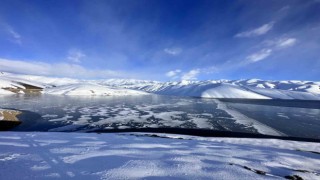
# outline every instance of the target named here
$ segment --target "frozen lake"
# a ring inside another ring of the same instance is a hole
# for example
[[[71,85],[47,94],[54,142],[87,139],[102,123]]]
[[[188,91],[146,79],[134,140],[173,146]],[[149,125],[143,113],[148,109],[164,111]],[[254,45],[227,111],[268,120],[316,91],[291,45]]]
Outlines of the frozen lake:
[[[0,108],[10,108],[28,111],[21,116],[22,124],[11,130],[16,131],[87,131],[109,129],[142,128],[142,127],[161,128],[171,127],[186,128],[195,128],[237,132],[256,133],[275,135],[314,138],[320,138],[320,102],[271,100],[238,101],[223,101],[212,99],[189,98],[170,96],[153,95],[120,97],[76,96],[63,96],[43,95],[35,96],[16,95],[12,96],[2,96],[0,99]]]

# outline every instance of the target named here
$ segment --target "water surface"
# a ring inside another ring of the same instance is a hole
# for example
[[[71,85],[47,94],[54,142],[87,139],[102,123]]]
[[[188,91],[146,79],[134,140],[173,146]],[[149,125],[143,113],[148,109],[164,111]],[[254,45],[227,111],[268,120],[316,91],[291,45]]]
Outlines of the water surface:
[[[26,113],[21,117],[23,124],[11,130],[18,131],[88,131],[106,129],[140,128],[145,127],[150,127],[154,128],[161,127],[195,128],[239,132],[256,133],[285,136],[305,137],[312,138],[320,138],[320,115],[319,102],[311,103],[300,101],[257,101],[251,102],[231,101],[225,102],[212,99],[190,98],[170,96],[153,95],[139,96],[116,97],[80,96],[64,96],[42,95],[36,96],[17,95],[13,96],[1,96],[0,101],[0,108],[11,108],[33,112],[34,113]]]

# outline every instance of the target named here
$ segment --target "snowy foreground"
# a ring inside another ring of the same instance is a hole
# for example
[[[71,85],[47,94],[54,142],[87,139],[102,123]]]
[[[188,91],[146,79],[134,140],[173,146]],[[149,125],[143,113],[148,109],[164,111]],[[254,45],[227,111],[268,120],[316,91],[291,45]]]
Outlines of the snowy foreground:
[[[307,179],[320,179],[320,143],[313,143],[265,139],[216,138],[205,138],[189,136],[157,134],[168,138],[153,137],[149,134],[129,133],[115,134],[57,133],[17,132],[1,132],[0,137],[0,179],[40,179],[44,178],[59,179],[148,179],[153,178],[206,179],[251,179],[272,179],[300,177]]]
[[[7,94],[22,94],[30,91],[25,89],[39,88],[39,92],[44,94],[67,95],[97,95],[112,96],[135,95],[142,95],[148,93],[152,93],[165,95],[184,96],[211,98],[234,98],[257,99],[288,99],[311,100],[320,100],[320,82],[306,81],[269,81],[256,79],[240,80],[225,80],[191,81],[169,82],[147,81],[143,80],[123,79],[93,80],[81,80],[65,78],[54,78],[39,76],[13,74],[11,73],[0,72],[0,95]]]

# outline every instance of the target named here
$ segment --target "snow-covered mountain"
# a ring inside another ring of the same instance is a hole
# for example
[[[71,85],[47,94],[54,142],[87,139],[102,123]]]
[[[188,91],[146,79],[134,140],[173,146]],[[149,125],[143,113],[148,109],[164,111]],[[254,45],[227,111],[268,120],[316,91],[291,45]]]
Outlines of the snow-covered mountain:
[[[80,80],[67,78],[54,78],[48,77],[27,75],[23,75],[7,73],[0,73],[0,94],[29,93],[31,92],[36,93],[50,94],[59,95],[89,95],[112,96],[137,95],[144,95],[149,94],[143,91],[127,89],[119,87],[113,87],[104,85],[100,85],[93,81]]]
[[[113,96],[136,95],[144,95],[148,94],[148,93],[141,91],[128,89],[112,87],[105,86],[92,83],[76,83],[78,84],[73,84],[65,85],[49,88],[45,88],[43,92],[45,94],[69,95],[94,95]]]
[[[256,79],[251,79],[247,80],[223,80],[201,81],[190,81],[168,82],[147,81],[131,80],[111,80],[98,82],[99,84],[111,86],[142,90],[147,92],[166,95],[190,96],[194,97],[217,98],[238,98],[261,99],[290,99],[313,100],[320,100],[320,82],[306,81],[268,81]]]
[[[0,73],[0,94],[24,93],[24,89],[37,87],[44,90],[40,92],[47,94],[78,95],[132,95],[136,94],[138,95],[145,94],[141,91],[152,93],[165,95],[186,96],[210,98],[238,98],[261,99],[289,99],[312,100],[320,100],[320,82],[308,81],[272,81],[256,79],[242,80],[220,80],[198,81],[189,81],[167,82],[127,79],[86,80],[82,80],[66,78],[55,78],[39,76],[12,74],[13,73]]]

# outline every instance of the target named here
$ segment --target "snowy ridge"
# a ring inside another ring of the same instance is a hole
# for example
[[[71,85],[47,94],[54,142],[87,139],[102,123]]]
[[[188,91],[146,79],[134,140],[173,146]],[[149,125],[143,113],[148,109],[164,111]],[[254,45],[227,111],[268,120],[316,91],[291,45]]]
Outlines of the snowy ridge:
[[[260,99],[288,99],[311,100],[320,100],[320,82],[304,81],[266,81],[254,79],[248,80],[230,80],[196,81],[165,82],[164,83],[151,81],[141,84],[127,82],[124,86],[124,83],[115,83],[118,81],[113,81],[111,85],[105,82],[101,82],[101,84],[116,86],[120,86],[126,88],[137,89],[153,93],[167,95],[189,96],[211,98],[237,98]],[[118,82],[122,82],[125,80],[120,80]]]
[[[125,89],[120,87],[118,88],[104,85],[100,85],[91,81],[81,80],[66,78],[54,78],[48,77],[27,75],[23,75],[7,73],[0,73],[0,95],[2,94],[6,95],[15,94],[15,93],[7,89],[26,89],[25,85],[29,85],[37,87],[44,90],[41,92],[45,94],[64,95],[86,95],[113,96],[136,95],[144,95],[149,94],[138,90]],[[21,90],[17,93],[23,93]]]
[[[76,84],[64,85],[56,87],[50,88],[45,89],[44,92],[46,94],[67,95],[98,95],[103,96],[101,95],[108,96],[114,96],[135,95],[144,95],[148,94],[148,93],[141,91],[134,90],[128,89],[116,88],[99,85],[90,83],[83,83],[79,84]]]
[[[196,81],[164,82],[143,80],[129,79],[117,79],[95,80],[81,80],[66,78],[55,78],[39,76],[25,75],[6,73],[0,73],[0,94],[12,94],[12,92],[7,92],[4,88],[25,88],[20,83],[36,86],[44,89],[43,93],[48,94],[77,95],[123,95],[127,93],[131,95],[136,93],[141,95],[141,91],[152,93],[165,95],[186,96],[210,98],[235,98],[258,99],[288,99],[311,100],[320,100],[320,82],[306,81],[269,81],[256,79],[242,80],[218,80]],[[115,93],[117,89],[120,93]],[[126,91],[122,90],[124,89],[129,89]],[[137,91],[130,91],[132,90],[139,90]]]

